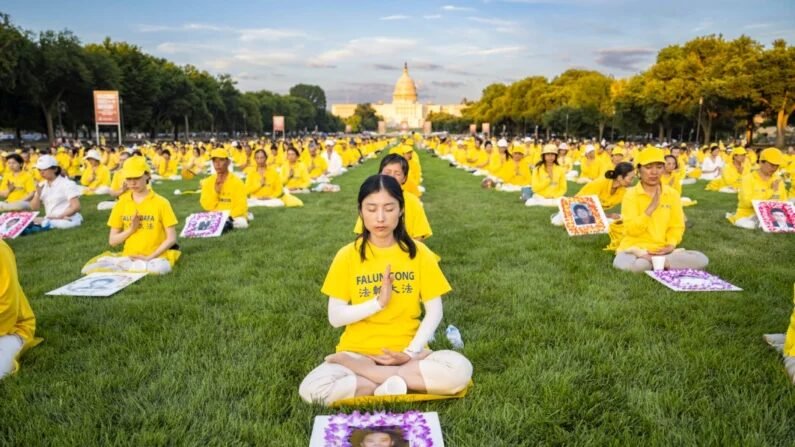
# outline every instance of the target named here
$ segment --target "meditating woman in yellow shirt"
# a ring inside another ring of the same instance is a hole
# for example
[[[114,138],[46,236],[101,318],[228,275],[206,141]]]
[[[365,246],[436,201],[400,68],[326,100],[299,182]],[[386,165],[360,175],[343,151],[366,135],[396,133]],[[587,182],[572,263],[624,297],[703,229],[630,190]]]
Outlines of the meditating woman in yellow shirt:
[[[248,228],[248,209],[244,182],[233,173],[229,171],[231,160],[227,150],[219,148],[211,151],[212,162],[215,173],[201,181],[201,187],[200,204],[205,211],[228,211],[234,228],[241,229]]]
[[[176,226],[178,221],[168,200],[157,194],[149,187],[150,175],[145,159],[141,156],[134,156],[125,161],[122,171],[128,191],[121,195],[118,202],[113,208],[107,224],[110,228],[109,244],[114,247],[123,243],[122,253],[104,253],[90,260],[82,270],[83,275],[95,272],[144,272],[154,274],[165,274],[170,272],[180,255],[177,241]]]
[[[497,186],[497,190],[509,192],[517,192],[524,188],[529,187],[532,181],[531,174],[530,159],[525,156],[524,149],[520,146],[512,146],[510,149],[511,159],[503,163],[498,176],[502,183]]]
[[[743,176],[748,170],[745,165],[747,152],[743,147],[740,146],[733,149],[731,163],[726,164],[721,172],[721,176],[709,182],[705,188],[708,191],[716,191],[724,193],[736,193],[740,188]]]
[[[566,172],[564,168],[558,165],[558,150],[556,144],[548,144],[543,147],[541,154],[542,159],[533,169],[531,185],[532,189],[532,196],[526,200],[525,206],[557,206],[560,198],[565,195],[567,188]]]
[[[30,200],[32,199],[36,189],[36,185],[33,176],[28,172],[23,169],[24,160],[19,154],[13,153],[5,157],[7,166],[0,185],[0,197],[6,200],[0,202],[0,211],[18,211],[30,209]]]
[[[97,207],[98,210],[109,210],[113,208],[117,202],[118,197],[127,191],[127,185],[121,167],[123,167],[125,161],[130,158],[130,152],[124,150],[119,155],[119,164],[120,168],[113,173],[109,194],[114,200],[98,202]],[[136,151],[139,156],[142,154],[140,152]]]
[[[678,193],[680,194],[680,199],[683,207],[693,206],[698,203],[687,197],[682,197],[682,192],[683,180],[686,174],[684,170],[679,168],[679,160],[673,155],[669,154],[665,156],[665,166],[663,175],[661,179],[661,183],[674,189]]]
[[[387,175],[396,179],[401,186],[403,191],[405,206],[405,213],[404,220],[408,234],[415,240],[422,241],[428,238],[433,234],[422,203],[416,195],[405,189],[410,170],[410,166],[407,160],[398,154],[389,154],[380,161],[379,174],[383,175]],[[363,224],[360,216],[355,224],[354,231],[355,234],[361,234],[363,230]]]
[[[182,178],[177,172],[179,165],[178,161],[172,157],[172,153],[168,150],[164,150],[161,155],[157,164],[157,175],[152,176],[153,179],[162,180],[179,180]]]
[[[580,172],[579,176],[576,180],[576,183],[585,184],[600,178],[599,175],[601,168],[601,162],[596,156],[596,151],[593,145],[590,144],[585,147],[584,156],[580,162]]]
[[[283,188],[281,178],[274,168],[267,163],[267,152],[263,149],[258,149],[254,153],[255,166],[249,167],[246,171],[246,178],[245,185],[248,202],[248,207],[283,207],[285,204],[281,199],[283,195]]]
[[[583,186],[575,196],[597,196],[609,222],[620,220],[622,216],[618,213],[608,213],[609,210],[621,204],[625,193],[626,189],[630,187],[635,178],[635,169],[630,162],[622,162],[617,165],[615,169],[607,172],[603,178],[595,180]],[[562,214],[559,212],[552,216],[551,224],[561,226],[565,223]]]
[[[206,162],[201,152],[201,148],[197,146],[191,149],[191,153],[183,157],[181,175],[183,180],[189,180],[202,173],[204,170]]]
[[[423,244],[412,239],[406,231],[404,219],[405,206],[404,195],[397,180],[387,175],[374,175],[365,180],[358,193],[358,212],[364,224],[364,231],[356,240],[337,251],[321,291],[328,296],[328,319],[334,327],[345,327],[335,353],[326,357],[324,362],[308,374],[299,387],[299,394],[307,402],[328,405],[358,396],[402,395],[413,392],[441,395],[455,395],[469,385],[473,369],[468,359],[459,353],[446,350],[433,352],[426,346],[444,316],[441,296],[452,290],[438,265],[437,256]],[[426,312],[420,321],[422,306]]]
[[[281,176],[284,186],[288,189],[290,193],[308,193],[311,183],[311,179],[305,165],[299,159],[299,155],[298,151],[295,147],[291,146],[286,151],[286,161],[281,169]]]
[[[745,173],[742,179],[738,195],[738,205],[735,214],[726,213],[727,219],[736,226],[747,229],[755,229],[760,226],[753,207],[753,200],[776,200],[787,201],[787,194],[783,179],[776,174],[779,168],[784,162],[784,157],[779,149],[772,147],[762,151],[759,157],[760,161],[758,170]]]
[[[704,269],[708,263],[708,258],[700,252],[680,249],[676,248],[681,242],[685,229],[684,215],[679,195],[674,189],[661,183],[665,162],[663,149],[655,148],[645,148],[637,157],[640,182],[635,186],[627,190],[622,201],[621,214],[624,227],[624,233],[617,249],[613,264],[616,269],[637,272],[652,270],[651,256],[664,256],[666,269]]]
[[[109,169],[100,163],[101,157],[97,150],[93,149],[88,151],[85,157],[87,164],[82,174],[80,182],[83,187],[83,195],[93,195],[110,194],[111,177]]]
[[[36,319],[18,279],[18,273],[16,261],[13,250],[0,238],[0,379],[19,370],[18,359],[24,351],[38,344],[41,340],[34,337],[36,326]]]

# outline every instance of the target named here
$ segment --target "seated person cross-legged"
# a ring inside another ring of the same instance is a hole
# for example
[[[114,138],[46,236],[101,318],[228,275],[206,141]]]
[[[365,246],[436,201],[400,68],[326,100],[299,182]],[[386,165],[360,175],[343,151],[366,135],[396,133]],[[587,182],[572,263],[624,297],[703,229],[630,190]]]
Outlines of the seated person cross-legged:
[[[286,205],[282,199],[283,193],[282,181],[280,176],[273,167],[267,163],[268,159],[267,152],[263,149],[257,149],[254,153],[255,166],[252,166],[246,169],[246,175],[245,186],[248,197],[247,203],[249,207],[282,207]]]
[[[738,193],[738,204],[735,214],[727,213],[726,218],[735,226],[746,229],[756,229],[760,226],[753,207],[753,200],[787,200],[787,193],[783,178],[775,174],[785,162],[783,155],[778,148],[769,148],[761,151],[758,171],[747,172],[743,175]]]
[[[24,292],[19,283],[17,265],[13,250],[0,238],[0,379],[18,370],[18,359],[23,352],[41,342],[41,340],[34,337],[36,326],[36,319]]]
[[[30,209],[30,202],[36,189],[34,177],[31,173],[23,169],[24,163],[23,157],[15,153],[6,156],[6,163],[7,167],[0,183],[0,199],[5,199],[5,201],[0,200],[0,211],[18,211]]]
[[[101,271],[112,271],[145,272],[155,274],[165,274],[170,272],[180,255],[176,242],[176,226],[178,221],[168,200],[154,192],[149,186],[150,175],[144,157],[136,156],[125,161],[122,169],[128,191],[121,195],[117,204],[113,207],[108,222],[110,229],[109,242],[112,247],[124,243],[123,251],[119,254],[104,253],[89,261],[81,271],[85,274]]]
[[[50,155],[43,155],[36,162],[36,166],[43,180],[37,187],[30,204],[32,210],[37,211],[44,207],[43,217],[37,217],[33,224],[42,229],[68,229],[80,226],[83,220],[79,212],[81,208],[80,200],[81,190],[74,182],[66,177],[54,157]]]
[[[665,161],[663,150],[656,148],[648,148],[643,150],[637,158],[640,182],[627,190],[622,201],[621,213],[624,225],[624,233],[619,243],[613,265],[617,269],[638,272],[652,270],[651,256],[665,256],[665,269],[704,269],[708,263],[707,257],[699,252],[675,248],[681,242],[685,229],[684,214],[679,194],[671,187],[661,184]]]
[[[231,159],[227,150],[218,148],[211,151],[212,163],[216,173],[202,180],[201,185],[200,204],[205,211],[223,211],[228,210],[233,227],[239,229],[248,228],[248,209],[245,186],[242,180],[229,170]]]
[[[434,254],[425,245],[410,238],[405,230],[403,194],[397,180],[385,175],[374,175],[365,180],[358,194],[359,212],[364,224],[363,234],[337,252],[321,291],[328,296],[328,318],[333,327],[346,327],[334,354],[327,356],[322,364],[309,373],[300,385],[299,394],[306,401],[329,405],[340,400],[361,396],[403,395],[411,391],[439,395],[455,395],[466,388],[472,375],[472,365],[466,357],[455,351],[430,351],[426,345],[442,319],[443,309],[441,296],[451,290]],[[421,303],[426,315],[420,321]]]

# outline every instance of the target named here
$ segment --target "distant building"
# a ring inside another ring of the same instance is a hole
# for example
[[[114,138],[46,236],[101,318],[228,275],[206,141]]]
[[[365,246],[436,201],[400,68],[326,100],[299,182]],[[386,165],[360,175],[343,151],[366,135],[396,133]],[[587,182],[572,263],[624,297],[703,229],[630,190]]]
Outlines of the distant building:
[[[424,104],[418,103],[417,93],[415,84],[408,72],[407,64],[404,64],[403,73],[396,83],[391,103],[386,104],[380,101],[372,105],[378,115],[384,118],[388,128],[398,128],[421,129],[429,113],[438,113],[443,112],[458,117],[462,116],[462,111],[466,104],[439,105],[430,103]],[[331,113],[340,118],[344,119],[353,115],[357,104],[332,104]]]

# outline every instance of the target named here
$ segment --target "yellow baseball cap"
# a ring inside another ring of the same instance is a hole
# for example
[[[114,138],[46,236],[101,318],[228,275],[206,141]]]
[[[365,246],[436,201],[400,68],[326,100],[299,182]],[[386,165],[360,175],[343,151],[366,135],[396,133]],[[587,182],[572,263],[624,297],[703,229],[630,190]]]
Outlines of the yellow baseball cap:
[[[744,147],[740,146],[739,146],[732,149],[732,155],[746,155],[747,153],[746,149]]]
[[[653,147],[648,147],[643,149],[640,153],[637,158],[637,163],[642,166],[655,163],[665,163],[665,154],[663,150],[659,148]]]
[[[138,178],[144,175],[149,169],[143,156],[133,156],[125,161],[122,168],[122,175],[126,178]]]
[[[611,156],[614,155],[620,155],[624,156],[627,154],[626,153],[623,147],[621,147],[617,146],[613,148],[611,152]]]
[[[216,159],[214,158],[223,159],[228,159],[230,158],[229,154],[227,150],[222,148],[216,148],[218,149],[213,149],[211,152],[211,158]]]
[[[525,155],[525,151],[523,147],[520,145],[513,145],[510,149],[510,154],[518,153],[524,155]]]
[[[767,162],[775,165],[782,166],[785,162],[784,157],[782,153],[779,149],[774,147],[770,147],[762,151],[760,155],[760,161],[767,161]]]

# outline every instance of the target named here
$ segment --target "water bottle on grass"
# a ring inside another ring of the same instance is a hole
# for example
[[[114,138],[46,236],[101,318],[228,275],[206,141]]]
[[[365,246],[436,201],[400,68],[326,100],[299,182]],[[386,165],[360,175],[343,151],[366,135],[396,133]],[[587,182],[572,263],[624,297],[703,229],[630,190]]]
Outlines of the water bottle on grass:
[[[452,325],[449,325],[446,330],[446,336],[449,341],[454,349],[463,349],[464,343],[459,329]]]

